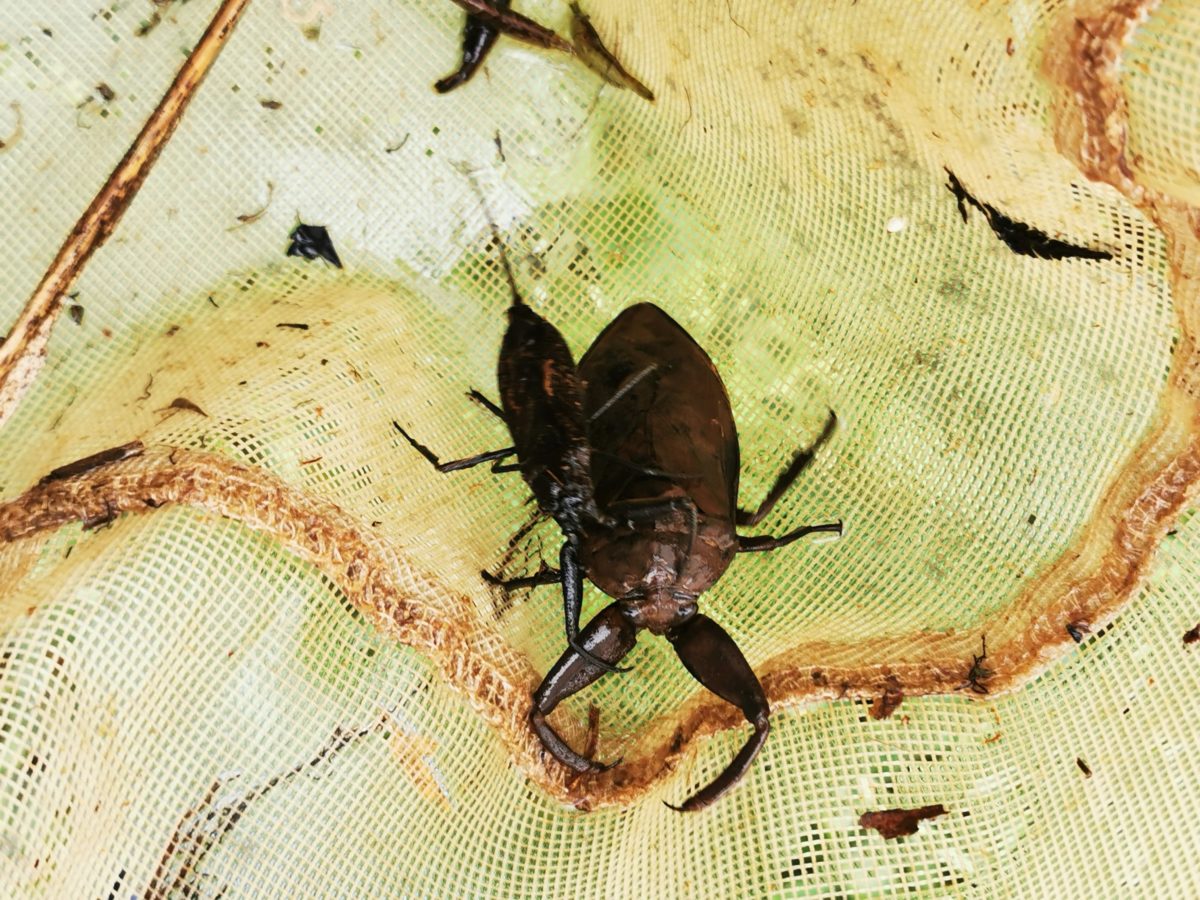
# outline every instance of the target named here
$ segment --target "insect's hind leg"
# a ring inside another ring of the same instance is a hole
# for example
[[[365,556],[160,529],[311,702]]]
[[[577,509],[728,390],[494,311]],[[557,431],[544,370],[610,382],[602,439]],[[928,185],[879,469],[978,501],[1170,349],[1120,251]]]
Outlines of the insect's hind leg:
[[[812,463],[816,453],[831,437],[836,427],[838,417],[831,409],[829,416],[821,433],[811,445],[800,450],[784,472],[780,474],[775,483],[757,509],[753,513],[738,508],[736,522],[739,526],[752,526],[758,524],[773,508],[781,497],[794,482],[799,475]]]
[[[486,452],[465,458],[443,462],[426,446],[417,441],[404,430],[394,419],[393,425],[409,444],[423,456],[438,472],[445,473],[466,469],[487,462],[493,462],[492,470],[496,472],[510,471],[511,467],[502,465],[500,461],[516,453],[514,446]]]

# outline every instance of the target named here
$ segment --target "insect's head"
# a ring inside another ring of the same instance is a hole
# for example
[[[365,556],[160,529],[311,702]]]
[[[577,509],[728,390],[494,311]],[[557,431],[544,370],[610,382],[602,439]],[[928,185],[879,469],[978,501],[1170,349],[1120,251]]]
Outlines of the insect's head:
[[[621,610],[626,619],[637,628],[645,628],[655,634],[661,635],[691,619],[697,612],[697,596],[668,586],[657,589],[634,591],[620,600]]]

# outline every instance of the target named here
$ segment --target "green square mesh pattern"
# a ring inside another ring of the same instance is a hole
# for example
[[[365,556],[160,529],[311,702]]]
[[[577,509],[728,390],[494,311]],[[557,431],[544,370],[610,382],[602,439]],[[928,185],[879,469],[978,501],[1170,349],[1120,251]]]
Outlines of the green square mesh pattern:
[[[530,513],[519,479],[431,473],[391,428],[394,418],[447,459],[504,444],[504,427],[462,398],[471,385],[492,393],[506,298],[472,176],[504,230],[524,293],[579,352],[625,306],[652,300],[678,319],[712,356],[731,395],[742,443],[742,504],[752,505],[834,408],[841,428],[766,525],[845,520],[845,537],[738,561],[703,602],[761,672],[907,665],[1020,637],[1036,587],[1098,528],[1129,467],[1164,465],[1169,451],[1150,443],[1184,332],[1177,247],[1119,190],[1086,177],[1056,147],[1045,53],[1059,23],[1098,5],[819,3],[588,4],[607,42],[658,94],[654,105],[606,85],[575,61],[502,40],[472,84],[440,97],[429,86],[455,64],[462,14],[452,3],[255,0],[118,229],[75,284],[84,318],[57,323],[42,376],[0,431],[0,497],[15,499],[53,466],[129,439],[212,454],[264,471],[300,494],[333,504],[393,552],[400,585],[430,609],[475,622],[483,653],[519,680],[545,671],[561,651],[561,609],[552,591],[504,598],[480,584],[480,567],[523,573],[557,553],[556,528],[542,524],[505,557],[504,546]],[[297,540],[184,505],[126,517],[97,532],[72,524],[0,545],[0,890],[6,896],[892,896],[1195,896],[1200,890],[1194,711],[1200,662],[1179,637],[1196,622],[1200,524],[1181,523],[1130,602],[1077,646],[1048,647],[1041,676],[1015,693],[981,704],[960,696],[912,697],[882,723],[856,698],[777,707],[768,744],[741,788],[706,813],[683,818],[663,807],[718,773],[744,737],[734,729],[691,744],[673,776],[655,781],[635,804],[580,814],[554,799],[432,657],[381,632],[330,572],[292,553]],[[0,172],[7,279],[0,317],[6,330],[60,242],[143,123],[215,8],[212,3],[71,3],[0,10]],[[1119,77],[1128,107],[1130,166],[1140,184],[1186,203],[1200,202],[1195,92],[1200,29],[1190,4],[1162,2],[1130,38]],[[636,758],[701,704],[667,643],[645,637],[628,659],[636,673],[599,683],[560,712],[563,732],[579,741],[591,703],[602,709],[599,756]],[[963,223],[944,169],[1006,215],[1114,259],[1050,261],[1010,253],[973,208]],[[329,225],[346,271],[281,258],[295,219]],[[859,826],[861,812],[937,803],[949,811],[898,842]],[[541,0],[520,9],[566,33],[567,5]],[[585,616],[608,602],[589,587]],[[205,414],[169,409],[182,396]]]

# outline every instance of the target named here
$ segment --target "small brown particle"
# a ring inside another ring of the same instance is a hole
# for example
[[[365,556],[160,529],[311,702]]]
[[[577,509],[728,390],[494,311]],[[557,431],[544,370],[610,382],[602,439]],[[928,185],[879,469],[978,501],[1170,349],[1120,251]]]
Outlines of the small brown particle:
[[[280,109],[283,105],[281,101],[273,99],[260,98],[259,102],[263,108],[274,111]]]
[[[183,410],[197,413],[208,418],[208,414],[201,409],[198,405],[184,397],[176,397],[164,410]]]
[[[74,304],[68,307],[68,313],[73,322],[77,325],[81,325],[84,317],[85,308],[78,304]]]
[[[898,679],[893,675],[887,678],[883,693],[873,701],[870,711],[872,719],[882,720],[890,717],[900,705],[904,698],[902,688]]]
[[[1006,42],[1006,54],[1010,56],[1014,55],[1015,51],[1015,47],[1014,42],[1012,37],[1009,37]]]
[[[1078,757],[1076,759],[1076,763],[1078,767],[1083,774],[1085,778],[1091,778],[1092,772],[1090,768],[1082,758]]]
[[[102,82],[97,85],[96,90],[105,102],[112,101],[116,96],[115,91],[106,83]]]
[[[312,458],[300,461],[299,465],[304,466],[313,464],[319,461],[324,457],[318,456]]]
[[[877,830],[884,838],[889,840],[916,833],[921,820],[944,815],[947,811],[941,803],[913,809],[893,809],[865,813],[860,816],[859,823],[861,827]]]
[[[165,332],[165,336],[173,336],[179,331],[181,326],[177,324],[172,324]]]
[[[268,342],[264,341],[259,341],[255,343],[257,348],[267,348],[270,346]]]
[[[1200,641],[1200,623],[1183,634],[1183,643],[1186,645]]]

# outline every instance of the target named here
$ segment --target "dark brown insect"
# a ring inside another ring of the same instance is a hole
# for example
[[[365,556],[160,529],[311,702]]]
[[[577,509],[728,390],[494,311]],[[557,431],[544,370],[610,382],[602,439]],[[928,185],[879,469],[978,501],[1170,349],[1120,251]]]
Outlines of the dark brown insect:
[[[536,690],[529,720],[546,750],[575,772],[601,772],[608,766],[573,751],[550,726],[546,717],[563,701],[614,669],[634,645],[640,628],[668,638],[689,674],[720,697],[740,708],[755,731],[721,775],[675,809],[692,812],[710,805],[738,782],[767,738],[769,705],[758,679],[734,641],[717,623],[697,611],[698,596],[718,580],[737,553],[774,550],[812,532],[841,532],[841,523],[799,527],[779,537],[738,535],[734,525],[755,525],[767,514],[832,433],[837,419],[832,413],[814,446],[800,450],[753,514],[736,508],[741,457],[729,399],[712,361],[687,332],[658,307],[644,303],[625,309],[598,337],[576,367],[562,334],[523,302],[508,271],[513,298],[497,370],[503,408],[492,407],[508,424],[514,446],[445,464],[396,425],[397,430],[440,471],[447,472],[491,461],[495,471],[519,469],[544,512],[554,517],[565,535],[557,578],[562,584],[569,646]],[[577,633],[583,574],[615,600]],[[500,464],[515,452],[517,466]]]

